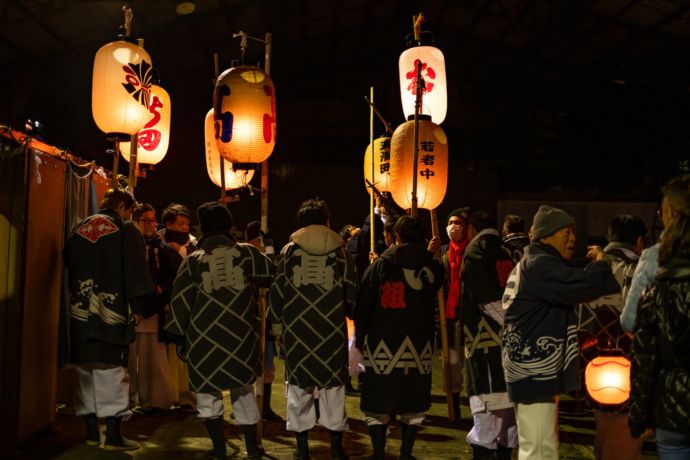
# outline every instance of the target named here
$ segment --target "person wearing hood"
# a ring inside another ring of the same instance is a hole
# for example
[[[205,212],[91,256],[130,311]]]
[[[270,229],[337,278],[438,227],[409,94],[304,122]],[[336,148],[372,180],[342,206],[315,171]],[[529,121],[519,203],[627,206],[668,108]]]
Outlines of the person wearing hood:
[[[466,358],[467,392],[474,423],[466,441],[472,446],[474,459],[512,459],[512,449],[517,445],[517,432],[514,405],[508,396],[502,367],[500,338],[504,321],[501,301],[508,277],[514,265],[510,251],[503,244],[501,236],[496,228],[495,219],[486,211],[478,210],[471,213],[469,218],[468,233],[469,243],[464,253],[462,276],[462,308],[460,314],[464,334],[464,354]]]
[[[577,323],[575,305],[621,291],[603,252],[598,251],[587,253],[596,260],[583,269],[569,265],[573,255],[575,240],[574,226],[576,221],[563,210],[542,204],[534,217],[531,233],[531,243],[527,246],[523,257],[510,274],[502,300],[505,317],[503,340],[502,361],[509,396],[516,406],[519,442],[519,459],[558,459],[557,408],[559,394],[579,389]]]
[[[276,279],[270,290],[270,316],[274,335],[281,336],[285,354],[285,368],[287,384],[287,429],[296,433],[297,448],[295,454],[296,459],[309,459],[308,432],[317,422],[330,432],[332,459],[348,459],[342,447],[343,431],[348,429],[345,407],[345,386],[349,379],[348,344],[346,317],[352,317],[352,308],[356,300],[358,278],[355,265],[350,254],[344,247],[344,240],[329,228],[330,213],[325,202],[316,198],[305,201],[297,212],[299,229],[291,235],[290,241],[282,250],[277,262]],[[318,393],[318,417],[315,405],[315,397]]]
[[[431,381],[435,325],[435,303],[438,290],[443,284],[444,276],[443,267],[426,248],[423,228],[419,217],[403,216],[397,220],[394,229],[397,244],[387,250],[365,271],[359,292],[355,315],[356,345],[364,357],[365,372],[359,376],[363,386],[360,406],[369,429],[374,451],[372,459],[384,459],[387,427],[392,414],[400,415],[402,427],[401,459],[414,459],[412,452],[416,434],[431,404]]]
[[[255,247],[246,243],[237,243],[229,234],[232,224],[232,216],[225,205],[213,201],[200,205],[197,211],[203,236],[199,241],[198,248],[184,259],[174,283],[170,312],[165,327],[166,333],[177,337],[178,354],[189,366],[190,383],[196,394],[196,407],[213,443],[212,458],[225,460],[227,452],[226,441],[223,432],[224,412],[222,391],[229,389],[235,421],[243,428],[248,459],[262,458],[263,450],[258,444],[257,424],[261,418],[252,385],[262,372],[260,361],[260,326],[253,295],[255,287],[268,287],[273,279],[275,269],[271,260]]]

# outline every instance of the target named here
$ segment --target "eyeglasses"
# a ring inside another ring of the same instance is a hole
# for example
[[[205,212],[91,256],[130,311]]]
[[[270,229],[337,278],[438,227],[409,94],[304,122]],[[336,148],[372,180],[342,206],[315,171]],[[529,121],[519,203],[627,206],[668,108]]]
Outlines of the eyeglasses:
[[[138,219],[138,222],[142,222],[146,224],[152,224],[150,223],[157,224],[157,220],[155,219],[141,218],[143,219]]]

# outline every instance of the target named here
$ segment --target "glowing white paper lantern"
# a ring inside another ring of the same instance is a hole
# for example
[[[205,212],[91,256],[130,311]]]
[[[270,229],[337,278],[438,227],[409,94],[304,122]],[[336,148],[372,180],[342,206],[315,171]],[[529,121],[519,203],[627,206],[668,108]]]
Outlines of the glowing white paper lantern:
[[[161,87],[157,85],[151,85],[151,101],[148,108],[150,115],[149,121],[144,126],[138,133],[137,162],[141,164],[158,164],[165,156],[169,146],[171,111],[171,102],[168,93]],[[119,145],[120,152],[125,160],[129,162],[131,142],[121,142]]]
[[[205,136],[206,158],[207,171],[210,179],[216,186],[221,187],[221,179],[220,156],[215,138],[214,121],[214,108],[210,109],[205,118]],[[225,179],[225,186],[226,190],[236,189],[250,182],[254,174],[254,170],[246,171],[233,171],[232,164],[228,160],[224,161]]]
[[[148,108],[150,100],[150,90],[152,79],[152,63],[149,54],[142,48],[130,42],[119,40],[107,44],[100,48],[96,54],[94,62],[92,86],[92,112],[94,120],[99,129],[104,132],[108,140],[128,140],[149,121],[150,115]]]
[[[399,57],[399,78],[403,111],[406,119],[415,113],[417,62],[421,61],[422,65],[421,75],[425,82],[425,89],[423,93],[422,105],[420,113],[431,116],[434,123],[440,124],[445,120],[447,109],[447,92],[445,62],[443,54],[439,49],[431,46],[415,46],[404,51]]]
[[[275,146],[276,128],[275,90],[272,80],[264,71],[256,67],[243,66],[226,70],[218,77],[214,92],[215,134],[218,148],[224,158],[234,163],[260,163],[270,156]]]
[[[429,120],[427,116],[422,116],[419,122],[419,145],[417,171],[417,192],[418,208],[434,209],[442,203],[446,193],[448,170],[448,147],[447,138],[441,127]],[[390,190],[392,197],[397,204],[404,209],[412,208],[411,195],[413,185],[414,149],[414,121],[410,120],[399,126],[395,131],[391,139]]]

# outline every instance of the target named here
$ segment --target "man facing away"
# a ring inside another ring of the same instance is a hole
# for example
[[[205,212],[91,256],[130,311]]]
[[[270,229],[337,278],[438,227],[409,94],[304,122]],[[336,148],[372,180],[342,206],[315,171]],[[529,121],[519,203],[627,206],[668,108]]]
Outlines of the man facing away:
[[[365,372],[359,376],[363,386],[360,406],[369,429],[374,451],[371,459],[384,460],[387,427],[392,414],[400,415],[402,427],[401,459],[414,459],[412,452],[416,434],[431,404],[431,382],[437,293],[443,282],[443,267],[425,247],[423,227],[418,217],[403,216],[398,219],[394,228],[397,244],[387,250],[365,271],[359,293],[355,316],[356,344],[364,357]]]
[[[78,223],[68,236],[64,251],[64,259],[68,270],[70,301],[70,362],[75,364],[78,381],[75,397],[75,414],[83,416],[86,426],[87,444],[95,446],[100,444],[98,417],[105,417],[106,427],[105,440],[102,448],[106,450],[131,450],[139,447],[138,443],[123,438],[120,429],[121,421],[129,419],[129,380],[126,366],[127,350],[134,337],[134,320],[133,309],[138,310],[142,298],[154,289],[146,262],[144,239],[129,219],[136,201],[129,193],[121,189],[110,189],[106,193],[100,210]]]
[[[295,459],[309,459],[308,432],[317,423],[329,430],[331,443],[331,458],[340,460],[348,458],[342,447],[342,434],[348,428],[345,406],[345,384],[349,381],[346,317],[352,317],[351,311],[356,299],[357,275],[355,264],[341,237],[329,228],[330,214],[325,202],[317,198],[303,202],[297,213],[299,229],[291,235],[290,241],[282,250],[277,264],[276,279],[270,290],[270,315],[275,336],[281,336],[284,348],[287,386],[287,429],[296,433],[297,448]],[[318,421],[315,405],[315,393],[318,393]]]
[[[229,234],[232,223],[232,216],[226,207],[216,202],[208,202],[200,206],[197,211],[203,235],[196,250],[183,261],[174,284],[170,314],[165,327],[166,332],[179,337],[178,353],[189,364],[190,382],[196,394],[197,409],[206,427],[213,444],[212,458],[225,459],[227,451],[223,430],[224,411],[222,390],[229,389],[235,421],[243,428],[248,459],[262,458],[263,449],[259,446],[257,436],[257,423],[261,419],[252,385],[262,371],[259,360],[260,344],[260,327],[253,295],[254,287],[258,285],[268,286],[273,279],[274,265],[263,253],[250,244],[236,243]]]
[[[462,309],[460,315],[464,330],[468,396],[474,424],[466,439],[473,449],[473,459],[478,460],[499,458],[506,460],[512,458],[512,450],[517,444],[517,431],[514,406],[508,395],[501,360],[501,334],[504,321],[501,301],[508,277],[514,265],[509,251],[502,243],[501,236],[495,228],[495,220],[487,211],[472,211],[469,218],[468,235],[470,242],[464,253],[462,277]]]

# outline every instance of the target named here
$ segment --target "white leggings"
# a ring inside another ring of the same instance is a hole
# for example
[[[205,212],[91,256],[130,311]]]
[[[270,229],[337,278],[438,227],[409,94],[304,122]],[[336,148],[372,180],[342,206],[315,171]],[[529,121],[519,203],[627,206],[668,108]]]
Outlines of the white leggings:
[[[75,367],[78,380],[78,384],[75,390],[75,415],[83,415],[95,413],[97,417],[121,417],[124,421],[133,415],[129,409],[129,378],[127,369],[121,366],[94,364],[83,363]]]
[[[252,385],[231,389],[230,392],[233,413],[235,420],[238,425],[252,425],[257,424],[261,417],[260,416]],[[219,392],[207,393],[196,392],[196,397],[197,409],[199,413],[198,417],[204,419],[210,418],[223,417],[224,411],[223,397],[222,392],[218,391]]]
[[[311,429],[316,423],[315,397],[318,393],[319,405],[319,416],[318,423],[325,428],[334,431],[345,431],[349,429],[345,409],[345,387],[342,385],[335,387],[323,389],[318,389],[311,387],[304,389],[288,383],[287,388],[287,421],[286,428],[290,431],[300,432]]]

